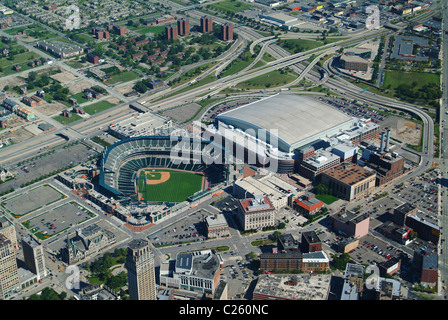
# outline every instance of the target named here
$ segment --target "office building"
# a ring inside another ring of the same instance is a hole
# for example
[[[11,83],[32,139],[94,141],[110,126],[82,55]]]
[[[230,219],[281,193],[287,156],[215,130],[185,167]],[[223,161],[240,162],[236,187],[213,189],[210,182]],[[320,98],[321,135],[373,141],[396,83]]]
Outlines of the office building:
[[[47,274],[45,262],[44,251],[42,244],[38,243],[31,235],[26,235],[22,240],[22,247],[24,256],[24,260],[26,265],[30,271],[37,275],[38,280],[45,278]]]
[[[129,285],[128,284],[130,299],[133,300],[156,300],[155,268],[154,255],[147,240],[141,239],[134,239],[129,244],[128,249],[128,253],[125,264],[127,270]]]
[[[207,238],[217,238],[230,236],[230,234],[229,227],[225,218],[223,214],[216,214],[212,216],[207,216],[205,219]]]
[[[220,274],[223,267],[223,262],[222,257],[214,252],[214,250],[203,250],[201,251],[197,251],[177,254],[176,260],[162,262],[160,269],[160,285],[175,288],[186,291],[191,291],[203,293],[214,294],[220,283]]]
[[[359,300],[363,291],[364,277],[364,266],[362,265],[347,263],[345,272],[344,273],[344,281],[341,296],[341,300]]]
[[[11,241],[12,245],[15,250],[18,250],[18,244],[14,223],[5,215],[0,215],[0,234],[4,235],[5,237]]]
[[[351,201],[360,196],[371,191],[375,188],[376,180],[376,172],[369,168],[364,168],[356,164],[344,162],[323,172],[321,178],[321,183],[327,185],[329,190],[333,195],[345,200]]]
[[[330,224],[334,232],[339,232],[347,237],[360,238],[368,234],[369,231],[370,217],[368,213],[358,214],[344,210],[330,216]]]
[[[238,214],[237,216],[242,227],[244,231],[255,229],[261,229],[265,227],[271,227],[275,225],[275,209],[267,196],[259,195],[255,195],[254,198],[250,198],[238,201]]]
[[[11,298],[14,295],[20,290],[20,283],[16,258],[16,254],[12,242],[2,234],[0,234],[0,300],[3,300]]]

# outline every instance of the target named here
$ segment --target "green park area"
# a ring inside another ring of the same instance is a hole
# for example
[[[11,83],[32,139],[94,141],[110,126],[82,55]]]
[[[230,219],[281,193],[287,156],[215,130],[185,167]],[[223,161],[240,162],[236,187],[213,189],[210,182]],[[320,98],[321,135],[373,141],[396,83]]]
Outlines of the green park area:
[[[165,169],[148,169],[141,172],[139,176],[138,185],[139,190],[142,194],[143,200],[150,202],[181,202],[186,200],[190,196],[201,189],[203,176],[192,172],[180,171]],[[169,178],[165,182],[166,176],[162,179],[162,173],[169,173]],[[152,180],[156,180],[153,182],[160,180],[160,183],[151,184],[147,183]]]

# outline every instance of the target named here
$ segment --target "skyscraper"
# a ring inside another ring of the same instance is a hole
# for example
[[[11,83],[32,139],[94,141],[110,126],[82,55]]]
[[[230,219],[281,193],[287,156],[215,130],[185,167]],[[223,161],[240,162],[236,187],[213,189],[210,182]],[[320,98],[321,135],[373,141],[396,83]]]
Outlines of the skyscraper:
[[[225,23],[221,25],[221,39],[226,41],[233,40],[233,24],[229,23]]]
[[[32,236],[28,235],[22,239],[22,247],[26,266],[34,273],[38,276],[38,280],[45,278],[47,274],[45,264],[44,251],[42,245],[35,240]]]
[[[177,40],[178,38],[178,29],[177,25],[167,25],[165,28],[166,37],[169,41],[171,39],[173,40]]]
[[[155,265],[154,260],[154,255],[147,240],[141,239],[134,239],[129,243],[128,252],[125,263],[128,275],[128,279],[129,285],[128,284],[130,299],[133,300],[156,300],[155,273],[154,269]]]
[[[187,35],[190,33],[190,21],[191,20],[182,18],[177,21],[178,27],[178,34],[182,36]]]
[[[204,33],[208,33],[213,31],[213,18],[210,16],[204,15],[206,16],[201,17],[200,24],[201,32]]]
[[[6,299],[10,297],[20,290],[20,285],[16,255],[12,242],[2,234],[0,234],[0,300]]]
[[[16,233],[14,223],[5,215],[0,215],[0,234],[3,234],[6,238],[10,240],[14,249],[18,251],[18,246]]]

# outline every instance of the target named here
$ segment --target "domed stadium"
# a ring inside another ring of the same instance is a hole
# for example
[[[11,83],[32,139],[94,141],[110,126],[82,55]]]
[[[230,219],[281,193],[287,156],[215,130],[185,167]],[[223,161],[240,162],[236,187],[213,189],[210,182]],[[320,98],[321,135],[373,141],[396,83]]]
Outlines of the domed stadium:
[[[105,190],[107,194],[124,202],[128,201],[132,202],[145,201],[150,203],[167,202],[182,202],[194,193],[214,186],[225,181],[227,177],[226,165],[217,163],[207,164],[203,161],[204,152],[209,152],[211,145],[222,150],[221,146],[213,145],[213,142],[189,138],[162,136],[144,136],[131,138],[117,142],[108,148],[102,155],[99,179],[99,185]],[[213,156],[219,157],[225,153],[221,152]]]

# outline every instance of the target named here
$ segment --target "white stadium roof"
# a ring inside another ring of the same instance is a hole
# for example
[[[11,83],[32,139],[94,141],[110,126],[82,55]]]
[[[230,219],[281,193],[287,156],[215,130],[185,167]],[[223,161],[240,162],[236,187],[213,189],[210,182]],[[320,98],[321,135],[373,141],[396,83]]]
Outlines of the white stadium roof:
[[[260,100],[220,114],[217,119],[226,124],[242,130],[253,129],[264,129],[269,132],[273,130],[278,130],[278,148],[283,151],[290,152],[294,149],[321,138],[335,134],[341,130],[349,128],[354,122],[354,118],[347,115],[317,100],[304,96],[288,94],[278,94],[273,96]]]

